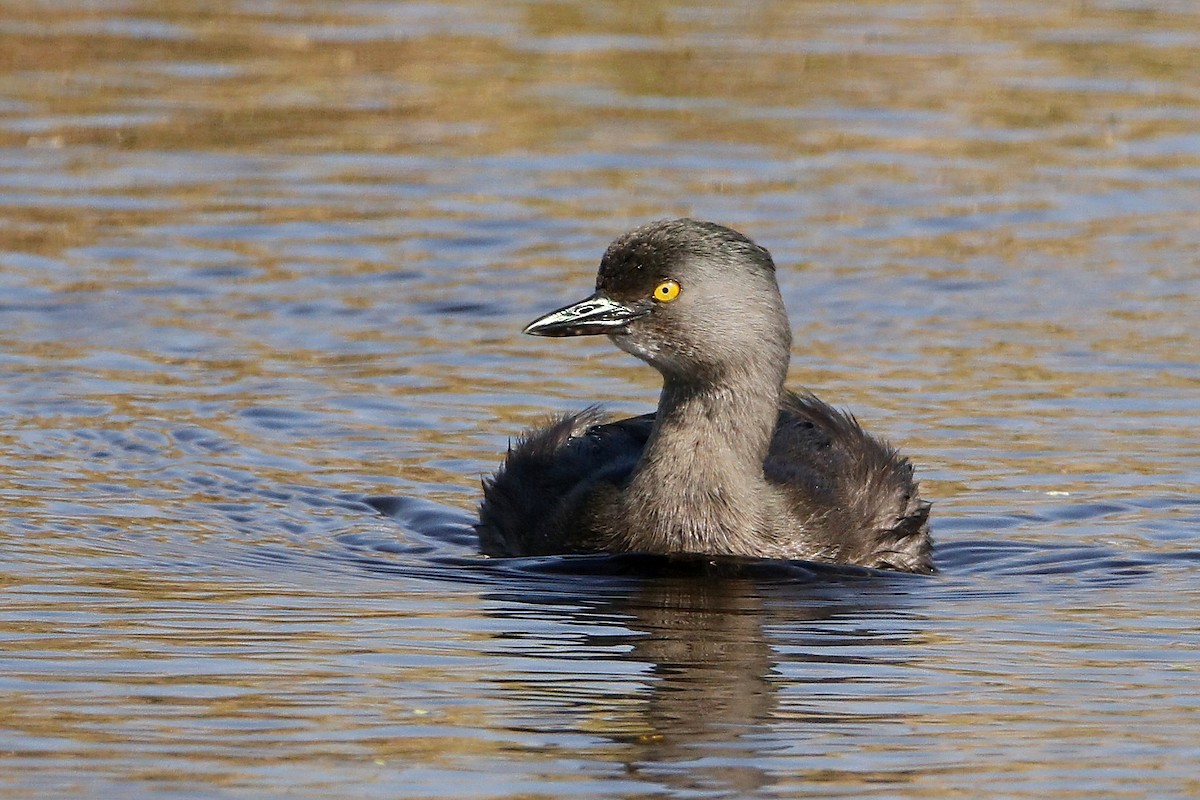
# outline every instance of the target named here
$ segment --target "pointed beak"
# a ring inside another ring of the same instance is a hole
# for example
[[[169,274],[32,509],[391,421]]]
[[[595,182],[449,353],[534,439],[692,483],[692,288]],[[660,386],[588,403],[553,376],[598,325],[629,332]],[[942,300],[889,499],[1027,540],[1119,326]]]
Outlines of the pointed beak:
[[[613,300],[597,293],[583,300],[552,312],[528,324],[523,331],[528,334],[551,337],[560,337],[618,333],[631,321],[645,316],[650,313],[652,306],[650,302],[628,305]]]

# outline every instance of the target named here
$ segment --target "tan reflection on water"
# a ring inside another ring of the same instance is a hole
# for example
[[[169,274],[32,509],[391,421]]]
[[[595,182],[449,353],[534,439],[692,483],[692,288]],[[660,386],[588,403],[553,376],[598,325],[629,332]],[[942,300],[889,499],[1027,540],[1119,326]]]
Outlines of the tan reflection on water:
[[[1187,4],[859,3],[361,3],[137,3],[7,4],[0,16],[0,261],[5,428],[0,433],[2,635],[1,770],[61,796],[149,787],[184,797],[200,788],[337,796],[430,771],[418,791],[551,796],[608,779],[638,793],[692,789],[960,796],[978,789],[1062,798],[1103,777],[1078,756],[1098,742],[1131,758],[1146,793],[1114,777],[1107,793],[1195,794],[1171,745],[1194,740],[1194,580],[1156,588],[1187,568],[1073,599],[1079,583],[1009,585],[1009,577],[899,587],[914,607],[797,609],[782,623],[747,586],[657,586],[599,609],[561,599],[530,611],[503,591],[412,578],[402,557],[370,543],[424,541],[415,533],[336,505],[340,493],[414,494],[470,513],[481,474],[497,463],[507,438],[548,411],[604,400],[631,411],[654,403],[656,376],[600,342],[523,342],[520,322],[586,293],[604,243],[631,223],[669,214],[719,213],[775,250],[796,334],[792,379],[848,406],[911,453],[954,538],[1022,538],[1171,554],[1191,545],[1197,438],[1199,20]],[[1071,528],[1072,504],[1120,509]],[[755,740],[785,722],[808,736],[798,742]],[[367,540],[363,565],[347,557],[346,534]],[[796,678],[851,662],[860,667],[799,684]],[[918,629],[887,638],[868,623]],[[822,624],[851,630],[834,645]],[[1049,522],[1001,530],[1013,518]]]

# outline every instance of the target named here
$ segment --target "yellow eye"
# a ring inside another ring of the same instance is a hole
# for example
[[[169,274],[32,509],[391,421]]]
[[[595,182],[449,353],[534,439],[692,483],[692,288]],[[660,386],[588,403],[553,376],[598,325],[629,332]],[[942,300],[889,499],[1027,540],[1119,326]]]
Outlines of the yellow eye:
[[[654,298],[661,302],[671,302],[679,296],[680,292],[680,286],[675,280],[666,280],[659,283],[656,287],[653,293]]]

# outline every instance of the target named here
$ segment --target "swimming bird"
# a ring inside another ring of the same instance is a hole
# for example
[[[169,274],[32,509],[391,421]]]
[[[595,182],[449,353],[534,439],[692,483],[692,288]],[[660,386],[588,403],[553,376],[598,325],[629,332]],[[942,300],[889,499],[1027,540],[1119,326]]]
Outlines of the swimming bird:
[[[672,556],[742,556],[837,563],[920,573],[933,572],[928,503],[921,499],[910,462],[887,443],[866,433],[852,416],[809,394],[784,389],[792,337],[771,254],[737,231],[711,222],[676,219],[653,222],[622,235],[604,252],[593,295],[530,322],[524,333],[553,337],[601,335],[662,373],[663,385],[656,413],[611,422],[596,406],[553,420],[545,427],[527,432],[510,448],[501,468],[485,482],[477,529],[482,553],[491,556],[528,556],[574,553],[645,553]]]

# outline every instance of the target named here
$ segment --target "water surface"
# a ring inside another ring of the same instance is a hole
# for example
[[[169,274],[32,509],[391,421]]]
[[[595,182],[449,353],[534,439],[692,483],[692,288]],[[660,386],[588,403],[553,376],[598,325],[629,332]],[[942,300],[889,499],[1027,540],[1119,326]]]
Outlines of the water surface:
[[[1200,18],[1189,3],[729,3],[230,3],[214,8],[135,2],[11,5],[0,17],[0,454],[0,797],[1038,797],[1185,797],[1199,794],[1200,598],[1200,261]],[[547,415],[602,400],[617,412],[645,412],[656,400],[656,375],[602,341],[542,341],[518,335],[525,321],[588,293],[599,255],[617,233],[652,218],[682,214],[716,219],[741,229],[774,252],[795,335],[792,377],[904,447],[935,506],[938,577],[884,576],[774,564],[667,570],[639,559],[484,560],[469,531],[480,484],[516,433]],[[383,517],[364,500],[398,498]]]

